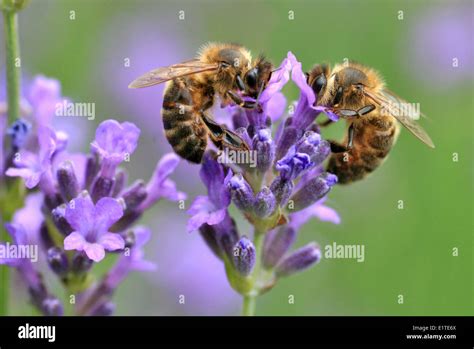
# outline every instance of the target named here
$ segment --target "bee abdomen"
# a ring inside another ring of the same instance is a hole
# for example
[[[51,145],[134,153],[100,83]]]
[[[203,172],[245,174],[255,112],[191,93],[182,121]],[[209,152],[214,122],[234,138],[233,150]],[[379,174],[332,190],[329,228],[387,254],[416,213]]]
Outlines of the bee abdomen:
[[[345,153],[336,153],[332,154],[328,162],[327,171],[332,173],[338,176],[338,183],[345,184],[362,179],[381,165],[389,153],[397,136],[397,124],[393,121],[378,117],[371,120],[358,132],[362,132],[355,140],[352,150]]]
[[[163,124],[166,137],[173,149],[178,155],[187,160],[194,163],[200,163],[207,146],[207,131],[198,112],[193,108],[191,95],[182,81],[172,81],[165,92],[162,113]]]

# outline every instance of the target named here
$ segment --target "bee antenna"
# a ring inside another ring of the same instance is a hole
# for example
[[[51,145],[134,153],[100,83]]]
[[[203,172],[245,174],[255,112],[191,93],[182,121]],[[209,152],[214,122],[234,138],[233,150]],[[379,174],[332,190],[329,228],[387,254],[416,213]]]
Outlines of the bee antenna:
[[[278,68],[277,68],[271,71],[271,73],[273,73],[283,68],[280,67]]]

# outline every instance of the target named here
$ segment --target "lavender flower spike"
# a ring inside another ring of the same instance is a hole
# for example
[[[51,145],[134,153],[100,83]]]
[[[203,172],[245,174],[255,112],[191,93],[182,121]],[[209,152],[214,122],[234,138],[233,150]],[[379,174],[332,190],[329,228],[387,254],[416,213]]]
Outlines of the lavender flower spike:
[[[111,233],[107,230],[123,216],[123,209],[120,203],[116,200],[112,198],[104,198],[98,201],[96,206],[88,195],[82,195],[70,202],[66,209],[65,216],[74,231],[64,239],[64,250],[71,250],[84,251],[91,260],[98,262],[102,260],[105,256],[105,250],[111,251],[123,249],[125,244],[123,239],[119,234]]]
[[[318,262],[321,258],[321,252],[319,246],[313,242],[297,250],[290,255],[285,258],[277,265],[276,270],[276,275],[279,277],[289,276],[290,275],[303,270]]]

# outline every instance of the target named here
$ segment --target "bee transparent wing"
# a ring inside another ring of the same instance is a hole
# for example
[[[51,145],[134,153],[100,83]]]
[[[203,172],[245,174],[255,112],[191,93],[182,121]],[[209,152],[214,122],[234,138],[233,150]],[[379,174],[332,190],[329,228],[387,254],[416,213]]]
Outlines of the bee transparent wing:
[[[219,67],[218,63],[207,63],[196,60],[192,60],[166,67],[161,67],[148,72],[133,81],[128,87],[131,88],[141,88],[155,85],[180,77],[203,72],[217,70]]]
[[[393,93],[385,89],[378,93],[374,93],[370,91],[364,90],[365,95],[371,99],[380,106],[385,112],[394,117],[415,136],[424,143],[431,148],[435,148],[434,144],[427,132],[414,120],[421,115],[416,113],[409,103],[400,98]],[[402,105],[404,106],[402,110]]]

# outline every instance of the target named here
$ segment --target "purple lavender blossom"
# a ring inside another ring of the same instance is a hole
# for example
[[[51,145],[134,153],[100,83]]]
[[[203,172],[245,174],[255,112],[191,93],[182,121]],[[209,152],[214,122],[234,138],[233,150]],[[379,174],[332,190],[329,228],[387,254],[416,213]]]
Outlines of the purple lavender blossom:
[[[76,198],[69,203],[66,209],[65,218],[74,230],[74,231],[65,238],[64,243],[65,250],[70,250],[85,251],[86,255],[93,261],[98,262],[102,260],[105,256],[105,250],[112,251],[124,249],[125,244],[123,239],[119,234],[109,232],[109,228],[123,216],[123,209],[120,203],[116,200],[112,198],[101,198],[95,206],[90,196],[86,195],[85,196]]]
[[[200,173],[201,178],[208,190],[208,196],[198,196],[191,205],[188,212],[192,217],[188,222],[187,229],[189,232],[194,231],[201,227],[205,223],[211,225],[217,224],[223,221],[227,213],[227,208],[230,203],[230,194],[227,185],[232,175],[230,171],[225,175],[224,169],[214,158],[213,153],[207,152],[204,157]]]
[[[133,153],[136,148],[140,132],[140,131],[134,124],[127,122],[121,124],[114,120],[108,120],[101,123],[97,129],[95,139],[91,144],[92,152],[99,155],[102,160],[101,175],[107,178],[111,178],[119,164],[127,159]]]

